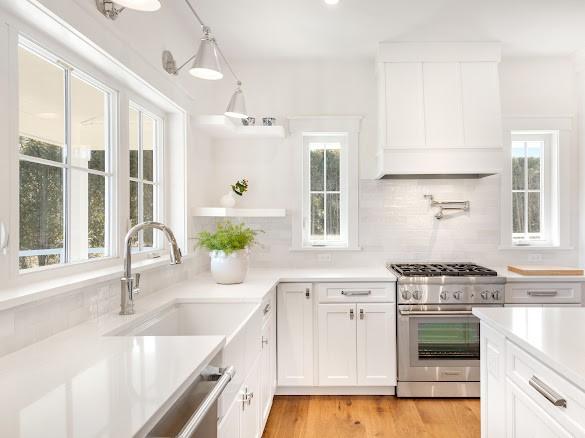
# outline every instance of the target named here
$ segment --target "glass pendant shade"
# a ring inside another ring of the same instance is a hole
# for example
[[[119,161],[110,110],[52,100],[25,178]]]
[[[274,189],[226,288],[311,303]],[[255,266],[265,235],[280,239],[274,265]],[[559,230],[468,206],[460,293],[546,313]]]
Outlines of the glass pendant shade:
[[[199,48],[189,73],[195,77],[208,80],[218,80],[223,78],[223,74],[221,70],[221,66],[215,41],[207,36],[202,39]]]
[[[114,0],[114,4],[115,3],[126,8],[135,10],[142,11],[150,12],[158,10],[161,8],[161,4],[159,0]]]
[[[233,94],[230,100],[227,108],[224,115],[230,117],[243,119],[248,117],[245,103],[245,99],[241,89],[239,86]]]

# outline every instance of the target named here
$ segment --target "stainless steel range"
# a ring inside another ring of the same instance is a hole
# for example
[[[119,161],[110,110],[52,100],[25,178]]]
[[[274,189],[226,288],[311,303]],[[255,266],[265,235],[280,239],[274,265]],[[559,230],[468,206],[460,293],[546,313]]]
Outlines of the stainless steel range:
[[[480,321],[470,312],[473,306],[503,306],[505,278],[497,276],[497,272],[471,263],[429,263],[425,264],[391,264],[386,267],[398,276],[397,291],[398,314],[397,327],[398,361],[398,376],[397,397],[480,397],[479,379],[480,375]]]

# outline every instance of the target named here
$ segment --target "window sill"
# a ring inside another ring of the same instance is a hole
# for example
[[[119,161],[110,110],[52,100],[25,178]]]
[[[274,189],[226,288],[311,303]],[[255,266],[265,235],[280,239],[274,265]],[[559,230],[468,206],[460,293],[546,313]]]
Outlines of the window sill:
[[[362,248],[358,246],[354,247],[336,247],[318,246],[313,247],[295,247],[288,249],[292,252],[353,252],[362,251]]]
[[[545,251],[566,250],[572,250],[576,249],[572,246],[564,246],[542,245],[499,245],[498,250],[524,251]]]
[[[43,299],[52,297],[75,290],[94,285],[97,283],[109,281],[121,278],[123,274],[122,260],[116,266],[98,269],[71,275],[58,277],[50,280],[36,282],[25,285],[16,286],[8,289],[0,289],[0,311]],[[166,255],[155,259],[147,259],[134,262],[132,266],[136,272],[141,272],[159,267],[169,263],[169,256],[165,254]],[[193,256],[183,256],[183,260],[187,260]]]

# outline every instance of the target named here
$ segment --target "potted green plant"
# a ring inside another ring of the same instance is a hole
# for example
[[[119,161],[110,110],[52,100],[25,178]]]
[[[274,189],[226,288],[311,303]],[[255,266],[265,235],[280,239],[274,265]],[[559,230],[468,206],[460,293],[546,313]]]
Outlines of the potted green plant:
[[[243,179],[235,182],[234,184],[230,185],[231,190],[220,198],[220,203],[223,207],[230,208],[235,207],[237,201],[235,196],[242,197],[249,187],[248,185],[248,181],[245,177]]]
[[[259,232],[248,227],[241,223],[235,224],[227,220],[217,224],[215,232],[202,231],[197,235],[198,247],[208,250],[211,260],[211,272],[216,282],[220,284],[233,284],[242,283],[245,279],[248,269],[250,248],[256,243],[256,237]]]

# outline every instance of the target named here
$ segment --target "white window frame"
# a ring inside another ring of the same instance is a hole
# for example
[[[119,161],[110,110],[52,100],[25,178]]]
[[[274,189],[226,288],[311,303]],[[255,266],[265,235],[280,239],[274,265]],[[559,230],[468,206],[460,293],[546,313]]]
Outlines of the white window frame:
[[[525,158],[526,157],[527,142],[534,141],[542,142],[543,146],[541,151],[540,174],[540,188],[536,190],[528,188],[528,160],[525,159],[524,168],[524,189],[517,189],[511,188],[513,197],[513,193],[524,193],[525,198],[524,207],[524,219],[525,231],[522,233],[514,233],[512,229],[512,240],[513,244],[518,246],[551,244],[553,231],[552,226],[554,213],[553,208],[554,189],[556,174],[555,166],[558,161],[556,157],[558,153],[558,149],[555,145],[555,139],[557,135],[552,131],[548,132],[542,131],[513,131],[511,134],[511,149],[516,141],[524,143]],[[539,233],[532,233],[528,232],[528,193],[540,193],[540,219],[541,229]]]
[[[348,234],[348,133],[338,132],[336,133],[303,133],[303,243],[303,247],[308,248],[345,248],[349,247]],[[310,153],[315,145],[327,145],[330,144],[339,144],[340,154],[340,182],[339,191],[328,191],[326,187],[326,178],[327,158],[325,153],[324,166],[324,186],[322,191],[315,191],[311,190],[311,178]],[[311,194],[322,194],[326,197],[327,194],[340,194],[340,239],[327,239],[327,203],[324,204],[324,227],[325,239],[312,239],[311,231],[312,227],[311,206]]]
[[[292,251],[357,251],[362,250],[359,246],[359,148],[360,128],[362,116],[306,116],[288,117],[290,136],[286,139],[293,151],[292,159],[295,178],[292,182],[295,188],[296,205],[292,210]],[[314,246],[306,237],[309,230],[310,205],[309,184],[309,156],[307,139],[312,137],[316,138],[342,134],[347,138],[343,146],[340,163],[340,178],[344,179],[341,183],[347,187],[342,200],[340,195],[340,211],[343,204],[347,205],[345,215],[339,213],[344,223],[340,224],[346,235],[342,244],[338,241],[322,246],[320,241],[318,246]]]
[[[113,90],[89,74],[71,65],[53,53],[22,35],[18,35],[18,46],[63,70],[64,74],[65,126],[65,136],[64,153],[67,159],[61,163],[22,154],[18,151],[18,166],[23,161],[40,164],[62,169],[65,174],[63,181],[64,200],[63,198],[64,245],[61,263],[23,270],[19,268],[18,273],[24,275],[40,271],[56,269],[60,267],[90,263],[111,259],[116,255],[116,248],[114,238],[116,226],[116,210],[115,205],[116,197],[113,192],[116,166],[115,157],[116,144],[115,139],[115,133],[116,124],[114,120],[116,115],[117,95]],[[71,78],[76,78],[85,82],[106,94],[108,101],[106,105],[107,133],[103,138],[107,143],[106,166],[104,171],[100,171],[72,165],[70,161],[71,153]],[[105,180],[105,216],[106,220],[104,257],[77,261],[71,261],[71,182],[71,176],[72,170],[82,171],[88,174],[103,176]],[[18,266],[21,254],[20,249],[16,262]],[[20,236],[17,243],[20,245]],[[15,145],[19,150],[19,144]]]
[[[128,170],[128,181],[138,182],[138,223],[144,222],[144,217],[143,204],[144,200],[143,195],[143,184],[153,185],[153,221],[164,222],[165,218],[164,213],[165,194],[164,173],[165,123],[164,118],[142,104],[137,103],[135,99],[130,98],[128,108],[138,111],[139,121],[138,134],[139,146],[138,177],[131,177]],[[153,157],[153,181],[144,180],[143,175],[143,132],[142,127],[144,114],[155,120],[155,141]],[[144,243],[143,232],[140,232],[138,237],[139,241],[139,248],[133,248],[133,252],[139,254],[147,254],[159,251],[164,248],[164,242],[161,233],[153,232],[153,248],[145,248]],[[128,223],[130,223],[130,202],[128,203]],[[127,153],[129,160],[130,150],[128,147]],[[130,201],[130,191],[128,190],[128,201]]]

